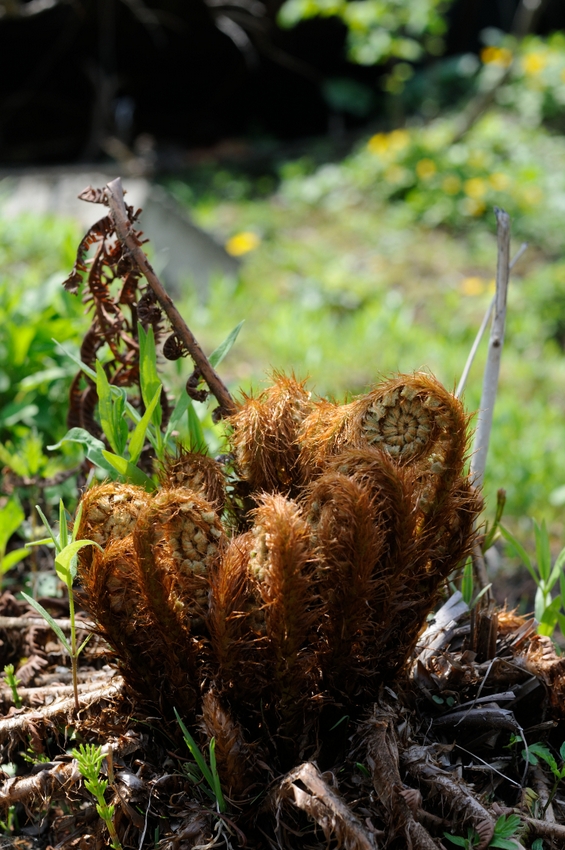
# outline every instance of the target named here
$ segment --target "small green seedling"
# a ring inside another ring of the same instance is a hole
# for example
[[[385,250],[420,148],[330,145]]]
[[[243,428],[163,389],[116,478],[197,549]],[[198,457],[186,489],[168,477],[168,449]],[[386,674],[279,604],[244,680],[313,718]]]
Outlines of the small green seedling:
[[[490,848],[500,848],[500,850],[516,850],[516,843],[511,840],[521,826],[521,821],[518,815],[502,815],[497,821],[495,825],[493,836],[488,846]],[[468,828],[466,838],[452,835],[444,831],[444,837],[454,844],[467,850],[471,850],[479,845],[481,839],[478,833],[472,828]]]
[[[13,534],[18,530],[25,518],[24,513],[18,501],[12,496],[0,510],[0,575],[2,575],[22,560],[28,553],[27,549],[23,548],[14,549],[6,555],[6,547]]]
[[[554,782],[543,811],[543,815],[556,795],[559,783],[565,778],[565,742],[560,746],[559,754],[561,761],[559,766],[555,758],[547,746],[539,742],[529,745],[530,746],[522,751],[522,756],[529,764],[538,765],[541,758],[548,766],[553,774]]]
[[[22,700],[18,692],[17,688],[21,681],[15,675],[15,669],[13,664],[8,664],[4,666],[4,674],[7,685],[10,687],[14,704],[16,708],[20,708],[22,705]]]
[[[56,551],[55,569],[58,576],[65,584],[68,590],[69,608],[69,615],[71,627],[71,639],[70,644],[60,627],[51,615],[35,600],[23,591],[22,595],[48,623],[56,634],[71,660],[75,706],[77,712],[79,707],[77,669],[78,671],[78,658],[91,636],[90,634],[77,649],[76,627],[73,589],[73,583],[77,569],[77,553],[83,548],[90,545],[95,546],[102,552],[100,545],[90,540],[76,540],[82,509],[81,505],[76,517],[70,539],[67,524],[67,517],[62,499],[59,506],[59,533],[57,537],[38,505],[36,508],[50,536],[28,545],[53,545]]]
[[[209,744],[209,767],[198,746],[186,727],[175,708],[175,715],[181,729],[185,741],[196,763],[193,768],[189,773],[189,777],[195,782],[200,783],[203,777],[209,788],[203,786],[203,790],[213,799],[215,800],[217,811],[221,813],[226,812],[226,803],[222,792],[220,780],[217,770],[215,752],[215,738],[212,738]]]
[[[105,823],[110,835],[113,850],[122,850],[122,846],[118,837],[113,820],[115,809],[114,805],[106,803],[104,795],[108,785],[108,780],[100,779],[99,775],[102,763],[105,757],[101,746],[90,744],[80,744],[78,749],[73,749],[70,754],[76,759],[79,770],[85,781],[85,788],[97,799],[96,809],[99,815]]]
[[[501,526],[499,530],[525,565],[537,586],[535,598],[535,617],[539,624],[538,634],[551,637],[558,622],[562,633],[565,637],[565,548],[562,549],[552,568],[549,534],[544,520],[540,526],[534,522],[537,564],[534,566],[528,554],[524,548],[508,530]],[[560,594],[552,599],[552,590],[559,581]]]

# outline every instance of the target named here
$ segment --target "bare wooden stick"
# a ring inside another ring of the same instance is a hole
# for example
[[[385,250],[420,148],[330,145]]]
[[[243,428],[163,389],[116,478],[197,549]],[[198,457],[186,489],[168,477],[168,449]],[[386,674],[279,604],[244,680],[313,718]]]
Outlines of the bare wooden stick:
[[[495,309],[489,342],[489,347],[483,381],[483,388],[472,457],[470,467],[471,478],[476,486],[480,486],[483,482],[492,427],[494,407],[496,398],[505,328],[507,293],[509,276],[510,226],[510,218],[506,212],[496,207],[495,212],[497,220],[497,242],[498,246],[495,305]]]
[[[491,301],[479,329],[468,357],[460,380],[455,393],[455,398],[460,398],[465,388],[468,376],[484,333],[492,315],[496,300],[496,294]],[[510,264],[509,268],[511,271],[527,249],[529,243],[523,243]]]
[[[121,178],[117,178],[107,184],[105,191],[111,215],[119,240],[135,261],[139,269],[144,276],[170,321],[174,330],[183,342],[210,390],[220,404],[220,415],[228,415],[236,411],[236,406],[228,390],[210,363],[196,339],[188,327],[153,269],[132,230],[125,207]]]
[[[22,630],[34,627],[49,629],[52,627],[43,619],[38,617],[20,617],[0,616],[0,629],[17,629]],[[76,618],[75,624],[78,631],[90,631],[94,629],[94,623]],[[55,618],[56,624],[64,631],[69,631],[71,628],[71,620],[68,618]]]

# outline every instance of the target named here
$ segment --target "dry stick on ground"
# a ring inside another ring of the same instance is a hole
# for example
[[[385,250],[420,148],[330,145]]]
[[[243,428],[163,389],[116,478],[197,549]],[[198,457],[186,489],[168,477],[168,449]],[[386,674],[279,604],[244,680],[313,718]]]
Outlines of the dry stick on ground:
[[[377,846],[375,836],[369,833],[336,791],[329,786],[313,763],[307,762],[285,775],[276,791],[280,800],[288,799],[298,808],[304,811],[321,827],[328,842],[333,838],[346,850],[376,850]]]
[[[113,222],[119,239],[123,247],[132,257],[151,288],[170,321],[173,328],[184,344],[210,390],[220,404],[220,415],[228,415],[235,412],[236,406],[228,390],[210,363],[196,339],[188,327],[158,278],[133,231],[125,207],[121,179],[117,178],[107,184],[105,192]]]
[[[18,617],[0,616],[0,630],[13,629],[23,630],[34,627],[41,628],[48,630],[52,627],[42,618],[26,617]],[[76,618],[75,623],[77,631],[93,631],[94,623]],[[71,620],[68,618],[54,618],[55,623],[64,631],[69,631],[71,628]]]

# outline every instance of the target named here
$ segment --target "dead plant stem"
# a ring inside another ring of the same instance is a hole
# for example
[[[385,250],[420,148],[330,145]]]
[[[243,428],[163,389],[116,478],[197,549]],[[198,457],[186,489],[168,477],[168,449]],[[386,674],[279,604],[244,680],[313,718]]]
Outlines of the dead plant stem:
[[[123,197],[122,179],[118,177],[106,185],[106,193],[111,215],[119,240],[127,251],[133,258],[139,269],[144,276],[170,321],[174,330],[182,340],[197,367],[220,406],[220,415],[228,415],[236,411],[235,404],[228,390],[210,363],[199,344],[175,306],[149,262],[146,255],[133,231],[128,218]]]
[[[496,399],[505,328],[507,294],[509,275],[510,219],[507,213],[495,206],[495,213],[497,221],[497,265],[495,307],[489,342],[487,360],[483,380],[483,386],[473,453],[470,466],[471,477],[475,486],[480,487],[483,482],[492,427],[494,407]]]

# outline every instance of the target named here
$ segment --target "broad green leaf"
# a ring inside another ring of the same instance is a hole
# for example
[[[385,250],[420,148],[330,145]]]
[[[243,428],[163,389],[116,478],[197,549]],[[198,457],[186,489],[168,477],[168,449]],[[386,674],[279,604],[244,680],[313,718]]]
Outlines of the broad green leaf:
[[[558,619],[560,630],[564,638],[565,636],[565,616],[561,613],[558,614]]]
[[[102,454],[108,463],[112,465],[117,472],[127,480],[132,483],[143,487],[150,492],[156,488],[155,484],[149,476],[125,458],[115,455],[110,452],[105,450]]]
[[[54,631],[67,653],[71,656],[72,652],[71,647],[66,637],[59,626],[50,614],[45,609],[42,605],[27,594],[22,591],[21,595],[25,598],[28,603],[41,615]]]
[[[539,586],[540,578],[533,568],[531,561],[526,551],[520,543],[516,539],[504,526],[500,525],[499,527],[502,534],[514,550],[516,555],[521,559],[524,565],[525,565],[537,586]]]
[[[458,846],[464,847],[464,848],[468,846],[468,840],[459,836],[454,836],[449,833],[444,832],[444,837],[446,838],[454,844]]]
[[[56,444],[46,447],[50,450],[55,450],[59,448],[66,442],[78,443],[84,447],[87,459],[106,472],[113,479],[117,478],[115,468],[104,458],[103,453],[105,449],[105,444],[100,440],[92,435],[84,429],[76,427],[69,430],[65,436]]]
[[[161,395],[161,387],[159,386],[150,402],[147,406],[146,410],[141,419],[134,429],[131,436],[128,447],[130,458],[130,462],[135,465],[141,454],[145,440],[146,433],[152,418],[153,414],[159,403]]]
[[[0,559],[0,573],[4,573],[6,572],[22,560],[29,554],[29,550],[25,548],[22,548],[13,550]]]
[[[565,763],[565,741],[564,741],[561,746],[559,752],[560,757]]]
[[[538,629],[538,634],[550,637],[552,635],[558,620],[558,616],[562,606],[561,596],[558,596],[548,605],[545,608],[541,617]]]
[[[101,546],[93,541],[89,540],[80,540],[68,544],[57,556],[55,560],[55,569],[60,579],[70,586],[73,577],[71,567],[73,559],[82,548],[91,545],[103,551]]]
[[[12,496],[0,511],[0,555],[4,552],[7,544],[13,534],[18,530],[25,518],[25,514],[18,501]]]
[[[521,820],[519,816],[514,814],[500,816],[496,822],[495,827],[494,838],[509,838],[521,827]]]
[[[501,850],[517,850],[517,845],[515,841],[510,840],[503,838],[494,837],[488,846],[490,848],[501,848]]]
[[[229,334],[226,338],[212,353],[209,358],[209,362],[214,368],[219,365],[232,348],[245,321],[241,321]]]
[[[144,403],[147,409],[151,405],[158,390],[159,392],[159,398],[162,387],[162,383],[158,375],[154,335],[153,329],[150,325],[146,333],[140,323],[138,325],[138,335],[140,350],[139,362],[140,374],[140,384],[142,396]],[[154,412],[152,421],[159,430],[162,419],[162,410],[160,406],[152,408]]]

